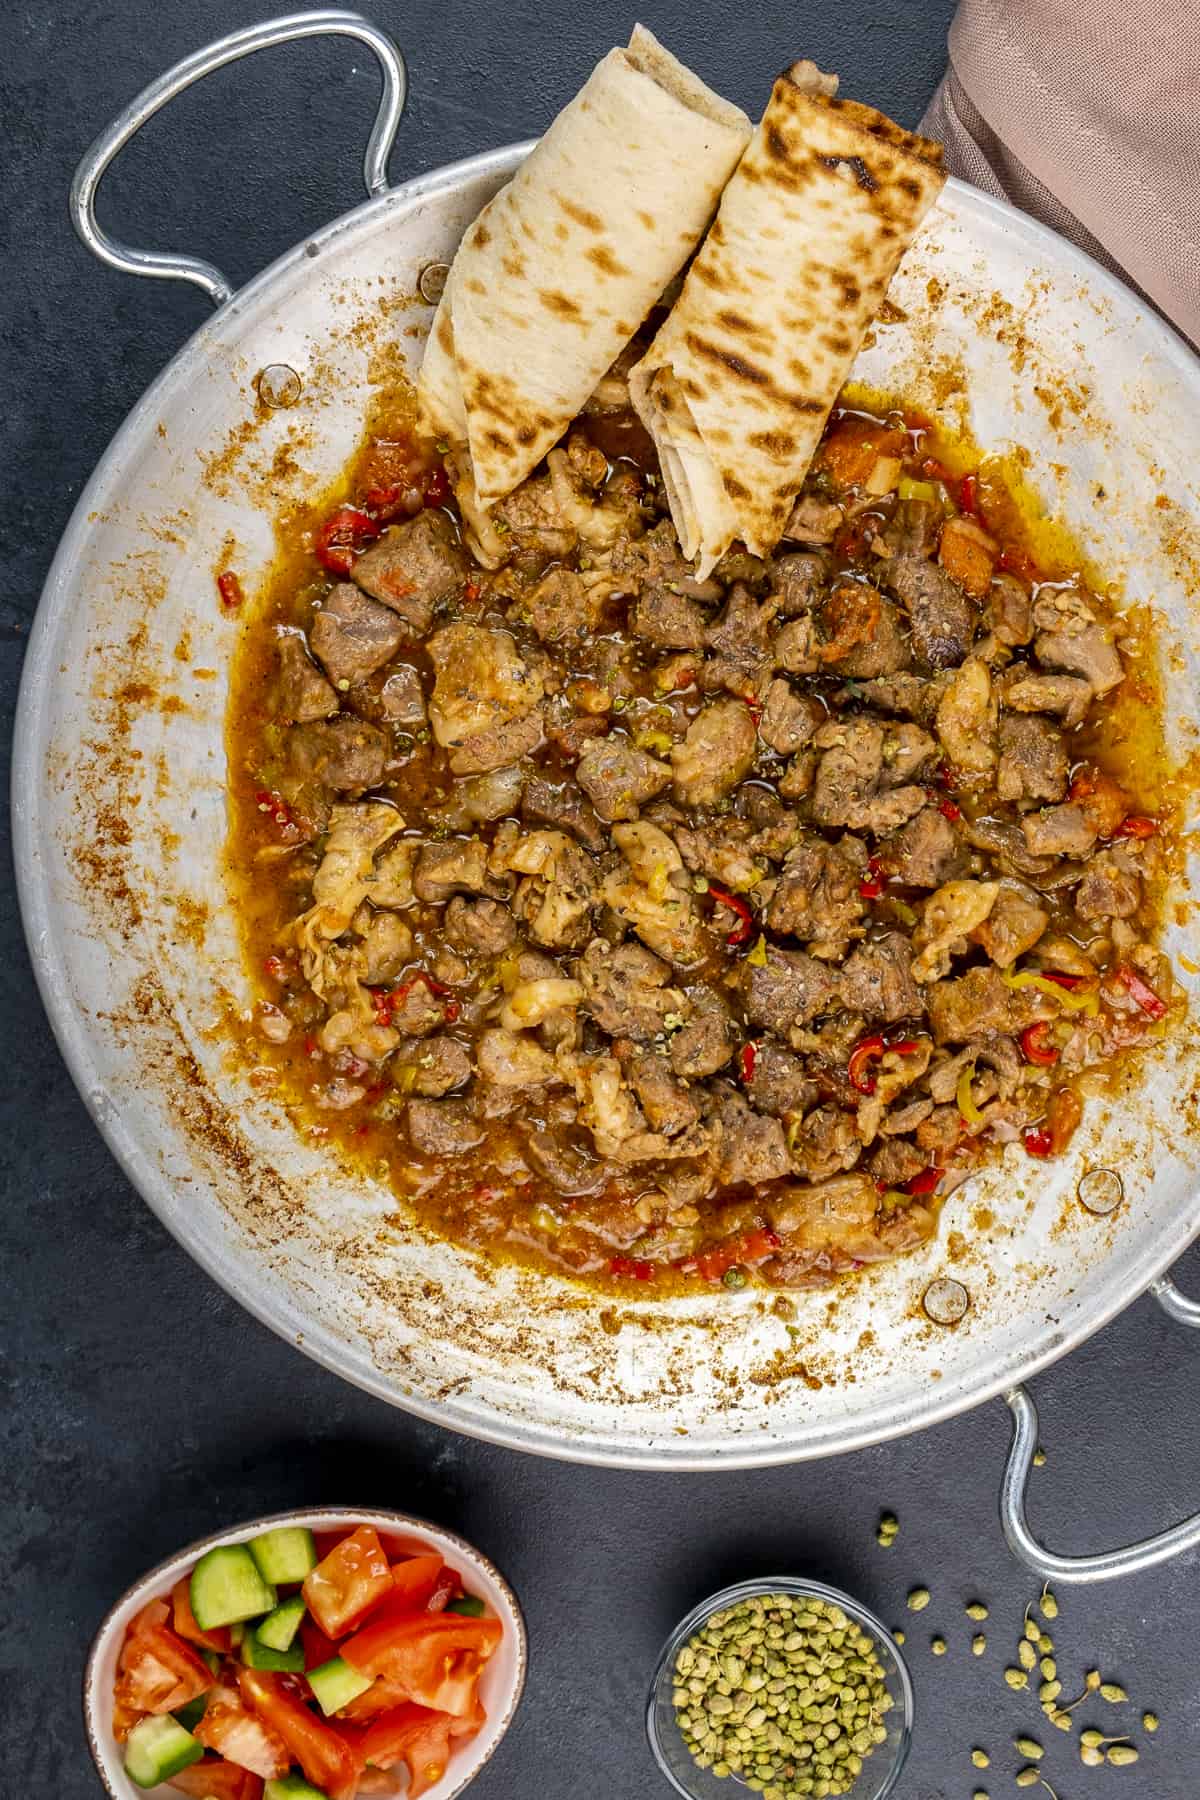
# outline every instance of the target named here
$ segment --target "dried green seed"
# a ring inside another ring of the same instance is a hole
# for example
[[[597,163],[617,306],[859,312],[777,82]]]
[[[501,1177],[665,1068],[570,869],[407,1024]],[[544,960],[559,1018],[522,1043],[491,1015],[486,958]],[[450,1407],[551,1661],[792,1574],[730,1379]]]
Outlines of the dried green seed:
[[[1152,1712],[1148,1711],[1143,1714],[1142,1721],[1143,1728],[1150,1733],[1156,1732],[1159,1728],[1159,1718]]]
[[[1046,1619],[1053,1620],[1057,1618],[1059,1613],[1058,1603],[1052,1592],[1047,1587],[1043,1592],[1039,1602],[1039,1608]]]
[[[1028,1674],[1020,1668],[1008,1667],[1004,1672],[1005,1681],[1010,1687],[1016,1690],[1022,1690],[1028,1687]]]
[[[1028,1737],[1019,1737],[1013,1740],[1016,1748],[1027,1760],[1039,1760],[1044,1754],[1044,1749],[1034,1740]]]
[[[1035,1451],[1033,1458],[1033,1466],[1038,1467],[1044,1466],[1046,1462],[1046,1454],[1043,1448],[1039,1446]]]
[[[902,1646],[905,1642],[905,1634],[902,1628],[896,1628],[892,1634],[893,1638],[897,1645]]]
[[[972,1638],[971,1649],[973,1655],[977,1657],[981,1656],[986,1652],[987,1640],[985,1634],[977,1634]]]
[[[985,1790],[975,1790],[972,1795],[972,1800],[989,1800],[989,1796]]]
[[[1041,1628],[1036,1622],[1029,1618],[1027,1613],[1024,1622],[1024,1637],[1035,1644],[1041,1635]]]
[[[911,1590],[906,1601],[910,1611],[917,1612],[924,1610],[930,1602],[931,1596],[930,1591],[922,1586]]]
[[[1101,1683],[1099,1689],[1102,1699],[1113,1704],[1119,1704],[1128,1701],[1128,1694],[1120,1684],[1114,1683]]]
[[[985,1621],[989,1615],[987,1606],[983,1603],[976,1601],[967,1605],[965,1610],[967,1617],[975,1621]]]
[[[934,1656],[945,1656],[947,1648],[946,1640],[940,1636],[934,1636],[931,1641],[931,1650]]]
[[[1042,1634],[1037,1641],[1037,1647],[1040,1654],[1048,1656],[1052,1654],[1054,1648],[1053,1641],[1048,1635]]]
[[[1022,1640],[1018,1646],[1018,1657],[1021,1667],[1028,1671],[1032,1671],[1037,1664],[1037,1655],[1034,1646],[1029,1642]]]
[[[1040,1773],[1036,1767],[1028,1766],[1018,1772],[1015,1779],[1018,1787],[1026,1788],[1037,1784],[1041,1781]]]
[[[1056,1700],[1062,1690],[1062,1684],[1056,1680],[1047,1680],[1041,1684],[1038,1690],[1038,1697],[1043,1704]]]
[[[1099,1671],[1095,1670],[1089,1670],[1085,1677],[1085,1684],[1086,1690],[1090,1692],[1095,1691],[1100,1688],[1102,1679]]]
[[[1139,1761],[1139,1752],[1133,1745],[1125,1744],[1113,1744],[1106,1752],[1106,1759],[1112,1766],[1129,1766]]]
[[[986,1768],[990,1766],[990,1758],[987,1752],[981,1748],[974,1748],[971,1753],[971,1759],[973,1764],[978,1768]]]
[[[1040,1672],[1046,1681],[1053,1681],[1056,1677],[1057,1673],[1056,1662],[1049,1656],[1043,1658],[1039,1664]]]
[[[1072,1721],[1068,1712],[1055,1709],[1051,1707],[1048,1712],[1049,1721],[1057,1728],[1062,1731],[1068,1732],[1072,1731]]]
[[[1105,1760],[1103,1751],[1095,1747],[1085,1746],[1080,1749],[1080,1760],[1086,1766],[1092,1768],[1103,1766]]]

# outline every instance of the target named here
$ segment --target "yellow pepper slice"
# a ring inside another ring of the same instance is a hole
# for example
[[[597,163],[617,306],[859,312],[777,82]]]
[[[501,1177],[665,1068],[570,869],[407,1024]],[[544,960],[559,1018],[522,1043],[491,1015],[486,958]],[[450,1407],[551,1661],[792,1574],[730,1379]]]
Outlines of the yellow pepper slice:
[[[1099,998],[1095,990],[1075,991],[1030,970],[1001,972],[1001,980],[1009,987],[1015,990],[1033,988],[1053,998],[1060,1003],[1065,1011],[1086,1013],[1095,1016],[1099,1010]]]
[[[960,1074],[956,1088],[956,1101],[961,1115],[968,1125],[975,1129],[982,1127],[985,1122],[981,1111],[975,1104],[971,1085],[977,1068],[973,1061],[965,1067]]]

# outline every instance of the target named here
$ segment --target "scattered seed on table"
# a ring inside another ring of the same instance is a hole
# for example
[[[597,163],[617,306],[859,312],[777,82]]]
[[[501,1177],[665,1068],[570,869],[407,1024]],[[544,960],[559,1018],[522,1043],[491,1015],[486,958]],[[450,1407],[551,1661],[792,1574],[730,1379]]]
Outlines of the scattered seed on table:
[[[1046,1453],[1040,1445],[1035,1451],[1033,1458],[1033,1465],[1040,1468],[1046,1464]]]
[[[1035,1644],[1042,1634],[1039,1624],[1029,1617],[1027,1611],[1024,1623],[1024,1638]]]
[[[1100,1747],[1107,1741],[1102,1732],[1094,1728],[1088,1728],[1081,1735],[1081,1747],[1091,1749]]]
[[[1121,1684],[1101,1682],[1099,1689],[1102,1699],[1112,1704],[1120,1704],[1128,1701],[1128,1694]]]
[[[1158,1731],[1160,1720],[1153,1712],[1148,1711],[1143,1714],[1142,1721],[1143,1728],[1150,1733]]]
[[[975,1790],[972,1796],[972,1800],[989,1800],[989,1796],[985,1790]]]
[[[1004,1679],[1009,1686],[1015,1690],[1022,1690],[1028,1687],[1028,1674],[1021,1668],[1009,1667],[1004,1670]]]
[[[1054,1648],[1053,1641],[1047,1634],[1042,1634],[1037,1641],[1037,1648],[1041,1655],[1047,1656],[1052,1654]]]
[[[1072,1721],[1068,1712],[1055,1708],[1052,1703],[1046,1709],[1047,1717],[1050,1723],[1060,1730],[1068,1732],[1072,1731]]]
[[[1033,1766],[1027,1766],[1018,1772],[1015,1779],[1018,1787],[1026,1788],[1037,1784],[1042,1780],[1039,1770]]]
[[[1047,1680],[1042,1683],[1038,1690],[1038,1698],[1044,1704],[1048,1702],[1056,1701],[1062,1690],[1062,1684],[1056,1680]]]
[[[1097,1670],[1089,1670],[1085,1677],[1085,1689],[1090,1692],[1095,1691],[1100,1688],[1102,1679],[1100,1672]]]
[[[1106,1752],[1106,1759],[1111,1766],[1131,1766],[1139,1760],[1139,1752],[1133,1745],[1117,1743],[1110,1746]]]
[[[974,1748],[971,1753],[971,1760],[975,1767],[982,1769],[990,1766],[990,1758],[987,1752],[981,1748]]]
[[[1055,1596],[1049,1589],[1045,1588],[1039,1601],[1039,1608],[1045,1619],[1052,1620],[1057,1619],[1059,1612],[1059,1607]]]
[[[1032,1671],[1038,1661],[1036,1651],[1032,1643],[1022,1639],[1018,1646],[1018,1657],[1021,1667],[1027,1671]]]
[[[919,1587],[910,1591],[907,1600],[908,1608],[914,1612],[922,1611],[929,1605],[931,1597],[930,1591],[924,1587]]]
[[[985,1653],[987,1645],[987,1640],[985,1635],[981,1633],[974,1636],[971,1644],[972,1654],[977,1657],[981,1656]]]
[[[1089,1746],[1080,1746],[1080,1759],[1084,1766],[1091,1768],[1103,1766],[1105,1759],[1103,1751],[1097,1747]]]
[[[897,1645],[903,1646],[906,1640],[906,1634],[902,1628],[896,1628],[892,1634],[893,1638]]]
[[[965,1609],[967,1618],[981,1622],[987,1619],[989,1615],[988,1607],[980,1601],[976,1601],[967,1605]]]
[[[933,1655],[940,1657],[946,1654],[947,1647],[946,1640],[940,1636],[934,1636],[931,1640],[931,1650]]]
[[[1014,1738],[1015,1748],[1028,1760],[1036,1761],[1042,1758],[1045,1753],[1043,1747],[1034,1740],[1025,1736]]]
[[[1045,1681],[1055,1681],[1057,1674],[1057,1668],[1054,1659],[1048,1656],[1042,1658],[1038,1668]]]

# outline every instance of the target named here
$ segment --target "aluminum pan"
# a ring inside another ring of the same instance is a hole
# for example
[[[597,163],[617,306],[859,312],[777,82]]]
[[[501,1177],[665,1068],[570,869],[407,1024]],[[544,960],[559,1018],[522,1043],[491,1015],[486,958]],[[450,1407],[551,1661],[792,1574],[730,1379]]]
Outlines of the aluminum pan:
[[[447,259],[468,221],[526,151],[521,145],[441,169],[353,211],[271,266],[198,332],[133,410],[79,501],[46,583],[23,674],[14,785],[17,866],[24,918],[41,991],[74,1080],[127,1175],[192,1256],[264,1323],[358,1386],[443,1425],[522,1449],[584,1461],[682,1469],[778,1462],[848,1450],[940,1421],[1030,1375],[1101,1327],[1177,1257],[1200,1227],[1196,1164],[1197,1046],[1180,1037],[1115,1105],[1093,1108],[1076,1158],[1047,1170],[1017,1159],[951,1198],[932,1246],[835,1294],[798,1295],[786,1320],[755,1295],[609,1306],[558,1282],[486,1266],[395,1221],[389,1196],[302,1141],[232,1057],[216,1024],[225,1006],[247,1001],[219,868],[224,826],[223,676],[238,627],[214,605],[213,570],[233,557],[248,586],[271,557],[270,513],[323,485],[354,446],[368,389],[419,348],[429,309],[396,302],[428,261]],[[1011,209],[953,181],[892,289],[906,318],[878,331],[857,372],[974,431],[987,448],[1024,444],[1049,483],[1044,497],[1134,598],[1157,605],[1174,746],[1182,761],[1196,751],[1196,596],[1200,589],[1200,369],[1157,317],[1083,255]],[[1093,1220],[1072,1199],[1080,1166],[1102,1161],[1122,1169],[1128,1200],[1115,1219]],[[953,1333],[931,1326],[918,1304],[929,1279],[946,1272],[966,1283],[973,1307]],[[272,414],[257,406],[253,377],[268,362],[290,363],[305,380],[298,407]]]

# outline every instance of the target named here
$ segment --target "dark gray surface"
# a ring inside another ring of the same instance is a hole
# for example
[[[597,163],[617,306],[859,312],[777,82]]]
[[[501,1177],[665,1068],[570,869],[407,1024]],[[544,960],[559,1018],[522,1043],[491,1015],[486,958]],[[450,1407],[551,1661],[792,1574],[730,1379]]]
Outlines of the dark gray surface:
[[[641,1700],[661,1641],[680,1613],[716,1584],[771,1570],[807,1571],[849,1588],[909,1631],[920,1723],[901,1800],[1011,1792],[1014,1733],[1032,1729],[1047,1745],[1046,1773],[1063,1800],[1105,1793],[1141,1800],[1195,1800],[1200,1762],[1195,1559],[1110,1588],[1065,1594],[1056,1635],[1066,1687],[1096,1663],[1165,1721],[1137,1770],[1093,1772],[1001,1678],[1034,1587],[1006,1554],[995,1503],[1009,1427],[1001,1403],[916,1439],[821,1465],[746,1474],[648,1478],[533,1461],[423,1426],[340,1384],[253,1323],[185,1259],[120,1176],[68,1081],[44,1020],[17,931],[7,867],[3,895],[4,1157],[4,1466],[8,1496],[0,1529],[1,1792],[76,1800],[99,1793],[79,1725],[79,1675],[89,1637],[110,1600],[148,1564],[215,1526],[290,1504],[334,1501],[410,1508],[462,1531],[496,1556],[524,1598],[532,1642],[532,1680],[517,1725],[475,1789],[481,1800],[665,1797],[641,1738]],[[0,222],[7,262],[0,306],[0,568],[3,702],[10,715],[25,637],[48,560],[80,487],[122,416],[207,310],[195,292],[122,278],[94,264],[70,236],[63,203],[82,146],[146,80],[207,39],[255,17],[254,0],[81,0],[8,9],[0,88]],[[123,159],[103,195],[103,217],[140,243],[206,253],[241,281],[312,228],[358,202],[361,147],[375,103],[376,77],[357,49],[307,44],[225,73],[160,117]],[[1034,1522],[1058,1548],[1086,1550],[1164,1525],[1200,1503],[1197,1345],[1143,1299],[1087,1348],[1036,1383],[1050,1457],[1035,1479]],[[507,6],[380,2],[375,12],[409,54],[414,95],[392,167],[396,178],[538,130],[636,16],[556,0]],[[909,7],[841,0],[815,13],[662,0],[640,16],[729,96],[757,112],[776,68],[799,51],[847,72],[847,90],[914,124],[940,72],[950,0]],[[988,1655],[973,1661],[962,1603],[979,1594],[991,1602]],[[898,1546],[879,1551],[873,1529],[882,1507],[901,1517]],[[918,1581],[936,1596],[919,1620],[906,1615],[902,1597]],[[972,1744],[993,1752],[987,1775],[970,1767]],[[1194,1250],[1178,1273],[1200,1288],[1200,1257]],[[935,1662],[927,1642],[940,1629],[951,1652]]]

